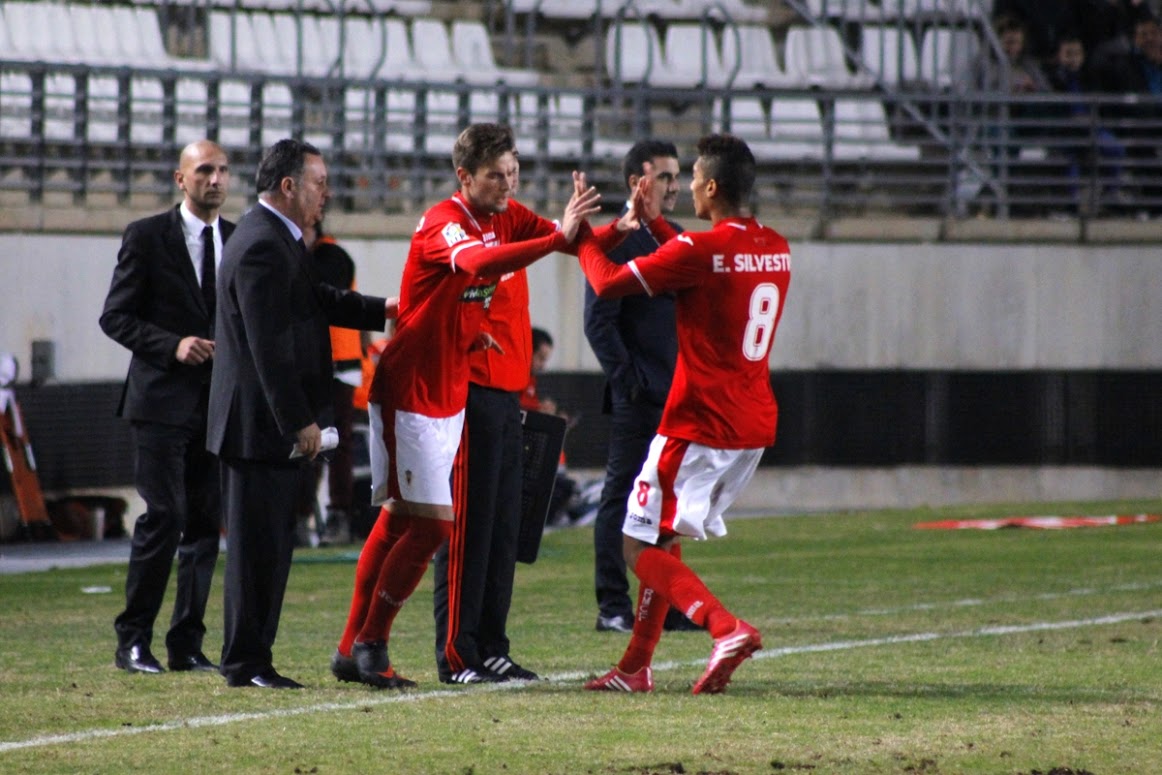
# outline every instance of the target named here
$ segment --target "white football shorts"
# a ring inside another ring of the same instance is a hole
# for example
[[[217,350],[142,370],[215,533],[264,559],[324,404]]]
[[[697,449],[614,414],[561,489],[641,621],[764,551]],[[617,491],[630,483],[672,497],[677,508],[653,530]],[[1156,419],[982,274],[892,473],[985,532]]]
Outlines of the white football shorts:
[[[461,439],[465,414],[463,410],[449,417],[437,418],[399,410],[388,410],[389,422],[385,424],[383,408],[372,402],[369,406],[369,421],[371,430],[370,459],[372,478],[372,505],[378,505],[390,500],[402,499],[410,502],[452,506],[451,479],[452,467]]]
[[[718,449],[657,434],[651,442],[648,455],[629,495],[623,534],[650,544],[676,534],[701,540],[710,535],[722,537],[727,533],[722,515],[751,479],[764,449]]]

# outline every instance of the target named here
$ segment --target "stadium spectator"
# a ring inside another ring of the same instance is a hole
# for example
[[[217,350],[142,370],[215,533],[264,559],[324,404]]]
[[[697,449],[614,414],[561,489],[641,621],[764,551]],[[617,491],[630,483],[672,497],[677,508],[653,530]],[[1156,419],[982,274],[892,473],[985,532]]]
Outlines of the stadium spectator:
[[[993,5],[994,27],[1001,18],[1013,20],[1029,32],[1026,44],[1027,54],[1037,61],[1048,62],[1054,57],[1060,37],[1064,32],[1078,29],[1078,22],[1073,3],[1066,0],[996,0]]]
[[[559,227],[510,199],[516,172],[513,134],[507,126],[474,123],[459,134],[452,155],[460,190],[425,213],[412,241],[401,284],[400,315],[396,332],[381,357],[371,391],[373,502],[388,502],[361,552],[347,626],[331,662],[332,671],[339,680],[358,681],[378,688],[403,688],[415,683],[396,674],[387,652],[393,620],[422,577],[433,554],[452,532],[453,498],[450,485],[453,462],[461,439],[470,374],[469,349],[496,347],[496,340],[481,328],[487,302],[495,293],[499,278],[572,243],[584,219],[597,211],[598,192],[580,187],[581,176],[574,174],[574,189]],[[618,235],[612,226],[602,234],[609,241]]]
[[[1059,130],[1059,136],[1076,139],[1078,143],[1060,146],[1060,152],[1066,157],[1069,186],[1069,200],[1076,211],[1089,203],[1081,200],[1081,176],[1101,160],[1100,179],[1105,190],[1098,192],[1104,200],[1114,203],[1119,194],[1123,160],[1126,154],[1125,148],[1109,129],[1099,123],[1090,104],[1080,99],[1064,106],[1066,126]],[[1098,78],[1088,64],[1084,47],[1080,36],[1074,33],[1064,33],[1060,39],[1055,65],[1049,72],[1050,81],[1056,91],[1079,96],[1099,91]]]
[[[673,375],[677,351],[673,293],[601,299],[587,281],[585,293],[585,335],[606,376],[603,411],[610,415],[610,432],[604,484],[594,524],[594,577],[597,608],[596,630],[628,633],[632,630],[633,610],[622,546],[621,530],[626,501],[659,423]],[[649,139],[635,143],[622,160],[622,178],[630,194],[636,189],[649,164],[653,183],[647,217],[673,212],[678,199],[680,168],[677,149],[671,142]],[[660,246],[647,229],[638,229],[608,255],[618,265],[654,251]],[[666,622],[670,629],[687,627],[688,620],[677,611]],[[669,220],[670,229],[679,234],[683,227]],[[629,201],[622,207],[622,215],[630,209]]]
[[[228,530],[224,604],[224,644],[220,670],[229,686],[294,689],[303,685],[276,672],[272,655],[293,551],[294,508],[301,462],[313,460],[321,450],[322,434],[317,419],[331,400],[331,353],[328,324],[380,331],[396,306],[388,300],[335,289],[318,279],[309,267],[301,230],[319,219],[329,195],[326,165],[317,147],[289,138],[276,143],[264,152],[255,177],[259,203],[243,216],[224,253],[219,274],[216,365],[211,383],[206,446],[222,459],[223,511]]]
[[[599,296],[608,297],[675,291],[678,353],[674,379],[658,430],[629,498],[623,527],[625,558],[639,580],[638,604],[629,645],[615,668],[584,685],[589,691],[652,691],[651,661],[662,633],[666,613],[672,605],[709,631],[714,643],[706,670],[693,686],[693,694],[723,692],[737,667],[762,646],[759,631],[730,612],[681,559],[681,536],[697,539],[726,535],[723,514],[751,478],[764,449],[775,441],[777,407],[771,387],[768,359],[790,283],[790,250],[784,237],[757,222],[749,210],[755,178],[755,159],[745,142],[729,135],[709,135],[699,140],[691,187],[696,217],[711,221],[710,231],[677,235],[662,216],[645,209],[653,179],[646,174],[634,195],[632,213],[656,236],[661,248],[624,266],[609,261],[592,240],[583,240],[579,253],[582,269]]]
[[[1157,184],[1159,176],[1159,132],[1162,125],[1162,109],[1158,102],[1127,102],[1106,107],[1106,112],[1112,129],[1125,146],[1127,159],[1126,167],[1139,189],[1144,205],[1138,215],[1148,217],[1162,213],[1162,187]],[[1162,96],[1162,27],[1155,15],[1144,11],[1135,23],[1132,48],[1122,56],[1116,57],[1105,66],[1101,77],[1106,90],[1118,89],[1126,92]]]
[[[135,485],[147,508],[134,526],[125,588],[126,606],[113,622],[117,637],[116,666],[129,672],[160,673],[164,670],[151,652],[153,629],[168,583],[176,549],[177,577],[174,611],[166,638],[169,669],[211,671],[218,669],[203,653],[204,619],[222,531],[218,461],[206,449],[206,416],[215,346],[214,325],[217,260],[235,225],[218,215],[229,190],[230,172],[226,153],[215,143],[204,139],[184,147],[173,180],[184,195],[180,204],[163,213],[127,225],[100,321],[103,332],[133,353],[117,413],[131,422],[136,450]]]

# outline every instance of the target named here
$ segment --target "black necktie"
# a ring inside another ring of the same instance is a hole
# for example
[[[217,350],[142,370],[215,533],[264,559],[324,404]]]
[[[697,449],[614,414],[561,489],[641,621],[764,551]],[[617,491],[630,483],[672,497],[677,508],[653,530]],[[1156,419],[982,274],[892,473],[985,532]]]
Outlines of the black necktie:
[[[202,265],[201,290],[212,323],[214,319],[216,302],[216,260],[213,233],[213,227],[207,225],[202,232],[203,250]]]

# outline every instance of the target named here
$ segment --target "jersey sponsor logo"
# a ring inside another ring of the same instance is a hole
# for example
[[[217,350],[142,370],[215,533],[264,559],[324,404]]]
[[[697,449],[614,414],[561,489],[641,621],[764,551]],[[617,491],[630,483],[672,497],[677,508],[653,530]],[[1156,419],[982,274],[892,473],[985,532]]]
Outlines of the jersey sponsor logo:
[[[675,238],[679,241],[683,242],[693,247],[693,242],[692,238],[684,234],[680,234]]]
[[[446,242],[449,247],[453,246],[462,241],[468,239],[468,235],[460,224],[456,222],[449,222],[444,227],[441,233]]]
[[[764,254],[739,253],[729,257],[729,263],[725,254],[712,254],[712,270],[716,273],[747,272],[790,272],[790,253]]]
[[[630,513],[628,516],[630,520],[637,524],[647,526],[653,526],[653,521],[650,517],[643,515]]]
[[[486,307],[490,305],[491,300],[497,288],[497,283],[495,282],[485,285],[473,285],[465,289],[460,298],[460,302],[473,303],[483,303]]]

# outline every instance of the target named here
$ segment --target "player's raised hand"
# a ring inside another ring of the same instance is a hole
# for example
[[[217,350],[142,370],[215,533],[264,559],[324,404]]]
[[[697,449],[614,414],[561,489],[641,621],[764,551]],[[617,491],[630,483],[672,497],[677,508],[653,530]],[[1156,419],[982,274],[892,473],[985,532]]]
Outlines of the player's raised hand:
[[[653,165],[644,163],[644,174],[638,178],[631,193],[630,206],[618,221],[616,228],[623,232],[634,230],[656,218],[661,213],[661,197],[652,175]]]
[[[562,233],[568,242],[573,242],[576,236],[581,223],[585,221],[591,216],[600,212],[600,194],[595,187],[589,185],[583,172],[573,171],[574,192],[566,206],[561,224]]]

